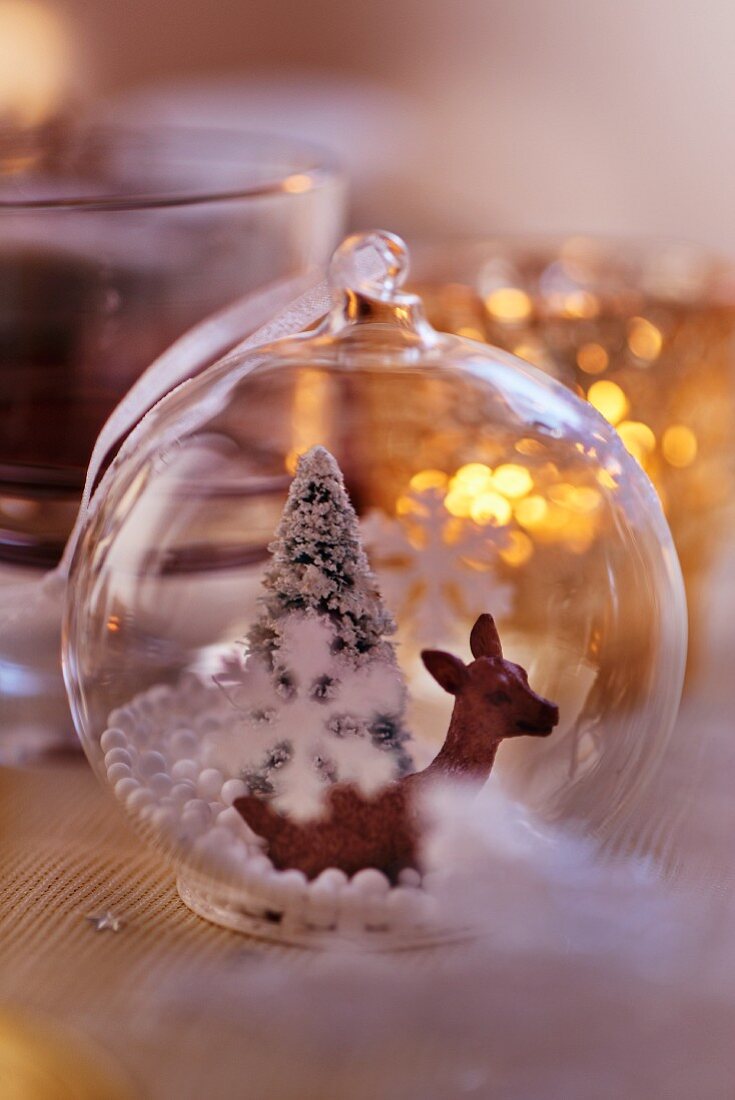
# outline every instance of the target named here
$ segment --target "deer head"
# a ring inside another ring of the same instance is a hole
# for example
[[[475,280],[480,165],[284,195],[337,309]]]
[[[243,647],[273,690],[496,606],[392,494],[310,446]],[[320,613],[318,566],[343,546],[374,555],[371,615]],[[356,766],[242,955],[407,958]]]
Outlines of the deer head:
[[[472,728],[475,734],[482,733],[496,741],[520,735],[549,736],[559,720],[558,707],[535,693],[529,686],[527,674],[523,668],[503,658],[500,639],[492,616],[484,613],[477,620],[471,632],[470,645],[474,660],[468,664],[452,654],[437,650],[424,650],[421,655],[426,668],[443,689],[455,696],[455,720],[460,719],[462,727]]]

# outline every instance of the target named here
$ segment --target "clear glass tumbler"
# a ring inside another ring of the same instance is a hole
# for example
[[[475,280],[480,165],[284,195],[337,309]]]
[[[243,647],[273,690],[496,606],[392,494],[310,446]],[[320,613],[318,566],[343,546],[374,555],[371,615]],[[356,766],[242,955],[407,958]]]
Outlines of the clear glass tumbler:
[[[140,373],[179,336],[209,315],[275,279],[298,274],[327,258],[342,228],[344,181],[326,154],[297,142],[241,132],[90,125],[51,126],[31,145],[25,144],[16,157],[7,139],[0,145],[0,586],[28,579],[57,562],[74,520],[93,443],[106,418]],[[3,759],[20,761],[50,746],[73,743],[59,663],[57,626],[40,621],[16,636],[11,628],[0,632],[0,737]]]
[[[70,529],[93,442],[106,417],[142,370],[178,336],[216,309],[280,276],[295,274],[327,256],[341,227],[341,180],[320,152],[275,138],[217,131],[96,128],[92,126],[53,131],[30,157],[4,159],[0,179],[0,560],[53,565]]]

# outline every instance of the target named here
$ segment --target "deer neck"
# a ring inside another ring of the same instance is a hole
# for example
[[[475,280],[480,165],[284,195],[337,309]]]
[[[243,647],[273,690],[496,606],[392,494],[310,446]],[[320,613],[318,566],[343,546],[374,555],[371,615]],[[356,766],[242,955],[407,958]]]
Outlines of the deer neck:
[[[464,777],[485,781],[488,777],[493,765],[498,746],[504,735],[503,723],[498,714],[492,711],[488,714],[487,708],[476,708],[468,701],[457,697],[444,745],[434,760],[424,772],[433,776]]]

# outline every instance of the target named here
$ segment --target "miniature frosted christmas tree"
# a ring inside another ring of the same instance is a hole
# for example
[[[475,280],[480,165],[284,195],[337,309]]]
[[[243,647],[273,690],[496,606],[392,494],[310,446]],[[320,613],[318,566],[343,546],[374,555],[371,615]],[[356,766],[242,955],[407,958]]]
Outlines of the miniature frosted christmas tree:
[[[395,652],[385,636],[395,633],[396,623],[384,606],[360,539],[358,519],[347,494],[341,470],[333,456],[323,447],[318,446],[301,455],[274,542],[269,547],[274,560],[263,581],[268,594],[263,601],[263,614],[249,634],[251,651],[272,655],[278,647],[279,625],[286,616],[296,611],[309,612],[328,617],[336,633],[336,649],[345,651],[356,663],[379,656],[395,665]]]
[[[260,617],[248,633],[249,654],[241,670],[230,668],[220,682],[235,705],[244,711],[248,719],[243,740],[249,757],[240,771],[251,793],[271,798],[278,809],[304,819],[319,812],[329,783],[354,782],[367,795],[413,768],[405,746],[408,735],[404,723],[406,689],[389,636],[397,627],[384,606],[360,539],[358,521],[336,459],[324,447],[314,447],[300,458],[276,536],[269,548],[273,560],[265,575]]]

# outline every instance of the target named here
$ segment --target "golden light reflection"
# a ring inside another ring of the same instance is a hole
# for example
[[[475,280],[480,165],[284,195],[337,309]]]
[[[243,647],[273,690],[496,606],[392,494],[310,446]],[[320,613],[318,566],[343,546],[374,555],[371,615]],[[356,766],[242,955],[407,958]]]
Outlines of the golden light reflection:
[[[478,328],[474,326],[469,326],[465,325],[457,328],[455,333],[459,336],[469,339],[481,342],[485,340],[485,334]]]
[[[697,456],[698,444],[696,436],[691,429],[683,425],[673,425],[664,432],[662,439],[662,452],[667,462],[674,467],[681,468],[691,465]]]
[[[488,294],[485,299],[486,308],[496,320],[508,323],[515,323],[524,321],[530,316],[532,309],[532,303],[528,294],[520,288],[507,286],[497,288]]]
[[[515,450],[520,454],[528,456],[538,456],[544,454],[546,449],[543,443],[536,439],[523,437],[515,445]]]
[[[595,511],[601,503],[600,493],[592,487],[586,486],[575,486],[564,482],[549,488],[549,499],[579,515],[587,515]]]
[[[66,95],[73,69],[70,40],[65,23],[55,9],[34,0],[0,0],[0,120],[13,126],[26,127],[38,126],[56,113]]]
[[[313,186],[313,180],[309,175],[300,173],[288,176],[283,182],[283,189],[290,193],[302,193],[311,190]]]
[[[605,380],[601,380],[592,384],[587,394],[588,401],[614,426],[618,424],[627,414],[629,407],[628,399],[620,386],[613,382]]]
[[[629,348],[633,355],[642,360],[650,362],[658,357],[662,349],[663,339],[661,332],[653,323],[642,317],[632,317],[628,324],[628,333],[627,340]]]
[[[292,445],[286,457],[285,463],[287,471],[291,474],[295,473],[299,456],[311,447],[324,442],[328,438],[330,410],[329,393],[330,385],[328,376],[319,370],[304,368],[297,376],[294,388],[292,414]]]

